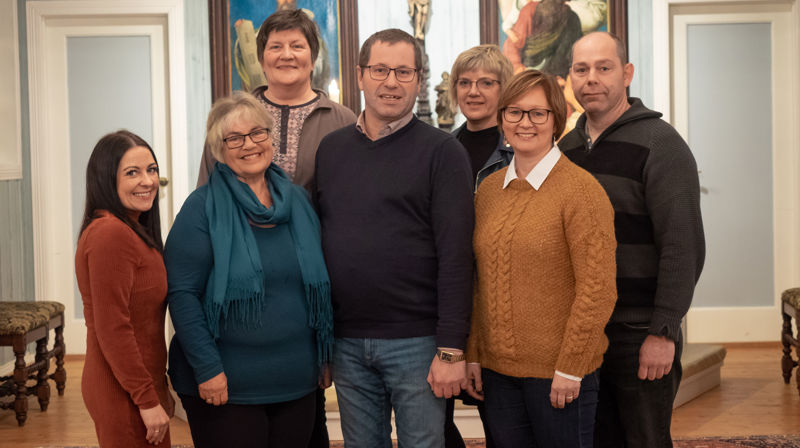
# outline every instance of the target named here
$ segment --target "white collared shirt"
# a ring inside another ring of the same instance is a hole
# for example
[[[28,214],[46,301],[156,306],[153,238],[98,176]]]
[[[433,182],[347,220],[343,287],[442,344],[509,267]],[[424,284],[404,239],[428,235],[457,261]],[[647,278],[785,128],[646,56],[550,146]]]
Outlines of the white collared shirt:
[[[357,118],[356,126],[357,130],[372,140],[377,140],[392,134],[408,124],[412,119],[414,115],[412,111],[395,121],[386,124],[380,129],[376,138],[374,139],[367,134],[365,120],[365,111],[362,111]]]
[[[537,192],[560,158],[561,154],[560,150],[555,143],[547,154],[539,161],[525,178],[525,179]],[[508,167],[503,185],[504,190],[511,181],[518,178],[516,172],[515,166],[516,154],[512,159]]]

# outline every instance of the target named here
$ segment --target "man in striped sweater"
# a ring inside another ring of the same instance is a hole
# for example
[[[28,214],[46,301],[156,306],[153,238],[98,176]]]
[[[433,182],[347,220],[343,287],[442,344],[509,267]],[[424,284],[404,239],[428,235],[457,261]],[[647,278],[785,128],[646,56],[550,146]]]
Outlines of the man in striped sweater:
[[[660,118],[662,114],[646,108],[638,98],[627,98],[626,89],[633,78],[633,65],[627,62],[626,51],[621,41],[606,32],[589,33],[574,44],[570,71],[574,94],[585,110],[574,129],[559,144],[566,156],[595,176],[605,189],[615,210],[615,229],[617,241],[617,279],[618,301],[606,330],[610,345],[600,369],[600,389],[594,447],[643,447],[649,448],[672,447],[670,428],[672,405],[681,377],[681,320],[688,310],[704,262],[705,246],[699,199],[699,183],[695,161],[686,143],[674,129]]]

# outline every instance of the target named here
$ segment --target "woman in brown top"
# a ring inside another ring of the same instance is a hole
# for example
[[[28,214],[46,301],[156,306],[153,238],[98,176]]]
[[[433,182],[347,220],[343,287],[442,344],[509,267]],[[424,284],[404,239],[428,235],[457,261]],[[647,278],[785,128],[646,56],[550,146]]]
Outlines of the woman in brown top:
[[[487,177],[479,186],[475,202],[476,223],[474,234],[477,279],[471,331],[467,346],[469,393],[485,400],[486,420],[496,447],[549,447],[574,448],[591,447],[598,389],[596,372],[608,343],[603,331],[616,301],[615,239],[612,207],[601,185],[591,175],[562,156],[554,138],[562,133],[566,119],[566,103],[555,78],[534,69],[516,74],[505,87],[498,104],[498,121],[515,154],[509,166]]]
[[[86,206],[75,258],[76,274],[84,305],[84,314],[87,327],[87,349],[82,379],[82,392],[85,404],[94,422],[100,447],[127,447],[170,447],[169,420],[174,407],[165,376],[167,354],[164,336],[167,282],[163,260],[158,201],[158,167],[153,151],[145,141],[128,131],[119,131],[103,137],[94,148],[87,167]]]

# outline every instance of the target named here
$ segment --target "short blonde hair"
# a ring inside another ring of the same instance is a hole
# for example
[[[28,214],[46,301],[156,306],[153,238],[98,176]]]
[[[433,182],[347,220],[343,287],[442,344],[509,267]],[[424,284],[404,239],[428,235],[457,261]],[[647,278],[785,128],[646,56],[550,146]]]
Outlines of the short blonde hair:
[[[459,54],[454,63],[451,69],[450,76],[450,95],[453,104],[457,104],[457,84],[458,80],[463,73],[467,71],[480,69],[492,73],[497,76],[501,88],[505,85],[508,80],[513,74],[513,68],[511,63],[496,44],[485,44],[473,47]]]
[[[497,120],[500,131],[502,134],[503,116],[503,110],[516,100],[528,93],[537,86],[541,86],[543,89],[554,119],[554,130],[553,135],[557,138],[562,135],[566,125],[567,106],[562,89],[554,76],[534,69],[527,69],[513,76],[501,93],[498,103]]]
[[[224,141],[225,135],[230,129],[235,121],[245,119],[265,128],[272,132],[273,120],[270,114],[262,104],[252,94],[242,91],[234,91],[231,95],[218,99],[213,105],[209,113],[206,127],[207,131],[205,145],[217,161],[223,162],[222,154],[225,150]]]

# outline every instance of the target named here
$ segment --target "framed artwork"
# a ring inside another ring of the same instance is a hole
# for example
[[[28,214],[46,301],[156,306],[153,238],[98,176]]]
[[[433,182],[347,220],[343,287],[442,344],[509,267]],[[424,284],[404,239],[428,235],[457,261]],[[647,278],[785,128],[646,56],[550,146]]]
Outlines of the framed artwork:
[[[536,68],[556,76],[563,89],[568,108],[565,134],[572,129],[583,110],[573,93],[569,76],[570,55],[572,44],[584,34],[594,31],[608,31],[618,37],[627,45],[626,0],[480,0],[481,27],[480,31],[481,43],[496,43],[512,63],[515,73],[526,68]]]
[[[505,41],[509,36],[507,30],[512,30],[520,16],[532,15],[537,5],[527,5],[531,3],[543,3],[539,0],[480,0],[480,37],[481,43],[492,43],[504,47]],[[566,3],[581,21],[582,29],[582,34],[595,30],[609,31],[620,39],[627,45],[627,0],[571,0]],[[520,39],[524,36],[514,36]]]
[[[327,91],[332,99],[352,108],[354,103],[360,105],[354,67],[356,63],[358,49],[357,0],[209,0],[211,55],[212,96],[214,100],[235,90],[251,90],[266,83],[257,55],[255,39],[261,24],[269,15],[279,9],[302,9],[318,24],[321,40],[320,50],[312,76],[312,87]]]

